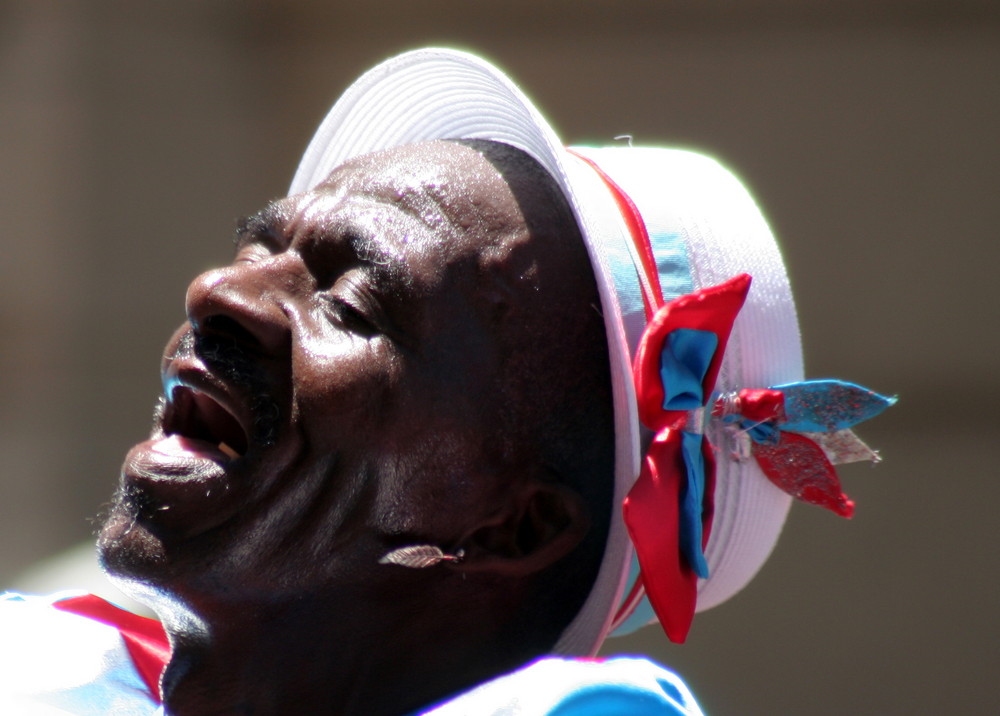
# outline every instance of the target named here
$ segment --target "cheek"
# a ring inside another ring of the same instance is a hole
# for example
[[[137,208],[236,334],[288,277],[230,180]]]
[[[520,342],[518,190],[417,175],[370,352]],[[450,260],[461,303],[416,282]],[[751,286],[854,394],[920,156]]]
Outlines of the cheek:
[[[430,407],[414,400],[401,403],[376,440],[378,454],[372,457],[378,461],[378,478],[374,485],[375,499],[373,510],[379,529],[388,534],[408,533],[415,537],[448,542],[464,532],[469,524],[479,519],[484,508],[489,508],[488,500],[484,500],[490,478],[484,444],[489,443],[489,435],[478,421],[469,420],[465,411],[451,412],[445,402]],[[461,401],[456,398],[449,406]]]
[[[397,382],[397,363],[386,341],[380,338],[368,339],[345,333],[329,331],[316,334],[296,345],[292,363],[291,419],[293,427],[318,446],[327,445],[340,449],[358,444],[360,438],[378,429],[382,414],[389,407],[392,388]]]
[[[367,527],[384,537],[404,534],[447,542],[461,534],[482,512],[489,479],[485,465],[490,464],[492,398],[484,388],[491,382],[478,379],[483,366],[470,361],[465,345],[451,346],[448,352],[428,340],[417,357],[400,351],[392,342],[380,337],[369,339],[334,330],[321,330],[296,343],[293,361],[292,427],[302,436],[314,463],[332,454],[333,473],[326,476],[327,482],[364,490],[368,497],[361,499]]]

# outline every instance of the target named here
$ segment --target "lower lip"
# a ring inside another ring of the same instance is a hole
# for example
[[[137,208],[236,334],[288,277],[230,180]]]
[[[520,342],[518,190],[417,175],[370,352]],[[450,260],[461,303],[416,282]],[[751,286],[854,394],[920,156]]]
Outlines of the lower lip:
[[[229,518],[238,508],[239,500],[233,489],[228,468],[231,459],[213,444],[176,435],[146,441],[134,446],[127,456],[122,469],[122,483],[126,493],[136,496],[134,504],[139,505],[137,518],[155,531],[159,528],[188,537],[214,527]]]

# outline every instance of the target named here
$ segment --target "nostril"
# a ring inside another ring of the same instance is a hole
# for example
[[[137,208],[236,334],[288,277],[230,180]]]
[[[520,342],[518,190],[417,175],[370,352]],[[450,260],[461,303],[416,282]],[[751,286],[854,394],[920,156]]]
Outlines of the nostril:
[[[194,353],[211,369],[230,380],[245,386],[257,371],[257,363],[262,354],[262,345],[255,335],[233,318],[223,315],[214,315],[205,319],[194,331]]]
[[[253,333],[232,317],[221,314],[214,314],[201,322],[200,333],[225,336],[237,342],[250,346],[259,347],[259,342]]]
[[[222,345],[235,345],[261,355],[276,356],[287,351],[291,327],[288,314],[282,307],[287,298],[280,282],[286,278],[278,261],[260,261],[252,266],[237,265],[206,272],[194,280],[188,290],[186,300],[187,315],[197,337],[208,339]]]
[[[194,351],[208,365],[232,378],[240,376],[252,362],[252,356],[261,356],[263,347],[256,335],[237,320],[223,314],[216,314],[208,317],[195,327],[194,336]]]

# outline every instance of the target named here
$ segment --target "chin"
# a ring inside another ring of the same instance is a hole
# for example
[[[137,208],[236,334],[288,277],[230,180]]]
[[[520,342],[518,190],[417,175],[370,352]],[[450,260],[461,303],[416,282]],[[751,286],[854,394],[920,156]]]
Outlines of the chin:
[[[97,540],[97,547],[101,566],[110,577],[135,578],[154,581],[162,574],[167,562],[164,546],[160,539],[143,526],[126,501],[118,498],[102,527]]]
[[[152,610],[164,624],[177,630],[177,623],[193,623],[198,621],[190,609],[181,603],[171,587],[171,569],[163,543],[156,535],[144,528],[134,515],[129,514],[127,502],[118,500],[104,523],[98,537],[97,546],[100,564],[109,580],[127,596]]]
[[[121,556],[115,552],[116,548],[112,547],[110,551],[101,545],[101,563],[110,582],[125,595],[154,613],[170,635],[208,633],[204,622],[186,602],[171,590],[152,579],[127,570],[120,570],[117,561],[110,565],[107,555],[113,555],[111,560],[117,560]]]

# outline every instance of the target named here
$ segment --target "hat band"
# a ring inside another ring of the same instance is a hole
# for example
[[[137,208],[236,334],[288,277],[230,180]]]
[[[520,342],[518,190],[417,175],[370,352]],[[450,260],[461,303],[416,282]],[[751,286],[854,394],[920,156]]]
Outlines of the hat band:
[[[641,292],[647,327],[665,303],[660,277],[660,269],[654,256],[650,237],[639,209],[628,193],[593,160],[570,148],[568,151],[588,165],[600,178],[612,197],[629,234],[629,248]],[[612,621],[609,632],[627,633],[657,619],[644,587],[637,552],[632,550],[627,586]],[[677,294],[684,294],[691,290],[692,282],[689,263],[675,261],[668,265],[664,274],[668,280],[673,278]],[[658,237],[658,243],[679,243],[674,252],[664,252],[687,257],[681,236]],[[702,420],[688,421],[694,429],[692,437],[702,432]],[[687,449],[685,453],[701,453],[702,436],[698,435],[698,447]],[[696,552],[701,556],[700,518],[699,520]],[[710,459],[706,467],[713,473]],[[710,489],[714,480],[710,478],[707,483]],[[696,512],[701,513],[701,499]],[[707,504],[711,504],[710,493]],[[696,412],[705,410],[699,407]]]
[[[646,321],[650,320],[655,312],[664,302],[659,276],[648,232],[637,206],[623,189],[593,160],[569,148],[569,152],[583,161],[595,171],[609,190],[627,227],[633,255],[643,299]]]

